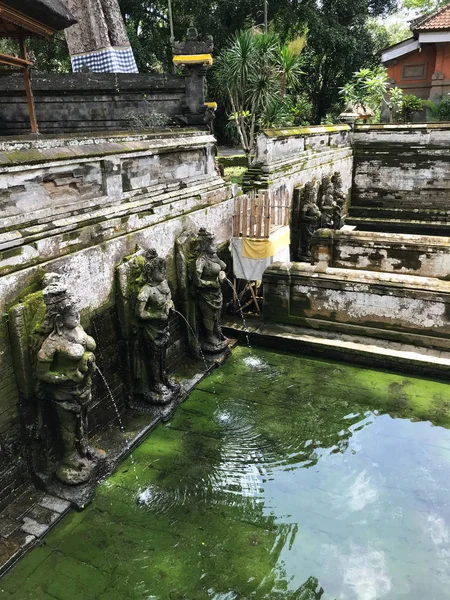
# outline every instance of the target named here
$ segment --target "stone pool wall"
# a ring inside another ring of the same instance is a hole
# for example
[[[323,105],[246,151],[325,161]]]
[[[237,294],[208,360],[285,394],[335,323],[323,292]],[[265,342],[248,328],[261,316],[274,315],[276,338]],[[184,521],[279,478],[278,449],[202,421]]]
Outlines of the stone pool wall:
[[[429,221],[432,228],[445,227],[450,213],[450,123],[433,124],[377,125],[357,126],[353,135],[354,153],[355,151],[351,215],[350,223],[367,230],[395,231],[400,230],[419,233]]]
[[[312,264],[325,263],[330,267],[342,268],[391,273],[398,273],[428,277],[445,278],[450,277],[450,238],[437,236],[423,236],[389,233],[320,229],[313,235],[311,246]]]
[[[267,129],[260,132],[257,139],[255,164],[248,172],[244,179],[244,189],[268,190],[272,198],[277,199],[288,198],[292,206],[294,188],[302,186],[309,181],[320,181],[324,175],[331,175],[336,171],[340,171],[343,181],[343,188],[349,199],[352,184],[353,164],[353,154],[349,127],[345,125],[327,126],[296,127],[283,129]]]
[[[450,349],[450,283],[431,278],[345,269],[329,268],[322,265],[313,266],[302,263],[275,263],[265,271],[263,280],[264,292],[264,305],[263,314],[265,322],[289,324],[310,328],[385,339],[429,348]]]
[[[45,134],[97,131],[115,131],[129,128],[131,116],[152,112],[166,115],[172,118],[181,112],[182,101],[185,97],[185,79],[174,75],[89,73],[60,74],[33,74],[32,83],[40,132]],[[29,134],[30,127],[27,104],[22,75],[11,75],[3,78],[0,93],[0,135]]]
[[[168,280],[177,302],[174,248],[176,239],[184,229],[206,227],[215,233],[220,244],[230,239],[235,187],[225,183],[218,173],[214,162],[215,140],[208,132],[187,129],[157,133],[107,135],[0,142],[0,315],[0,379],[2,386],[0,400],[0,508],[6,504],[11,493],[25,482],[27,471],[22,452],[17,387],[13,368],[7,318],[8,309],[22,297],[39,288],[43,273],[51,271],[62,274],[79,300],[83,325],[98,341],[97,357],[120,404],[123,383],[120,371],[115,304],[115,266],[126,256],[133,253],[137,245],[152,247],[168,259]],[[106,426],[115,418],[114,407],[98,395],[107,393],[99,381],[95,381],[91,425],[94,431]],[[175,319],[171,325],[173,337],[169,357],[172,365],[183,352],[183,342],[178,324]]]

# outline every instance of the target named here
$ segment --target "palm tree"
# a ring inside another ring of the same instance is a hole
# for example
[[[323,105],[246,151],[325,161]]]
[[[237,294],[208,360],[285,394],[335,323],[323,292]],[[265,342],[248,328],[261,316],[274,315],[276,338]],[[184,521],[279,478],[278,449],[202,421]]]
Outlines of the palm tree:
[[[248,166],[251,166],[253,149],[255,144],[256,128],[259,116],[264,109],[280,92],[279,79],[276,62],[278,43],[276,36],[250,29],[237,32],[230,41],[230,46],[221,53],[216,62],[214,76],[216,91],[223,96],[230,109],[229,119],[234,122],[237,128],[243,149],[247,157]]]

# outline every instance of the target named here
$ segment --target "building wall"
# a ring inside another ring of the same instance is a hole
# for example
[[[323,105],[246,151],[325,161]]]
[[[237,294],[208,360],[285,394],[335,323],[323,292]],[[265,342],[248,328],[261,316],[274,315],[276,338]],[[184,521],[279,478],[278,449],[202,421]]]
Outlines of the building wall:
[[[434,44],[430,44],[423,46],[420,52],[416,51],[404,56],[397,58],[388,65],[388,76],[395,81],[395,85],[403,89],[406,94],[413,94],[424,99],[429,99],[430,88],[432,81],[432,77],[435,72],[436,56],[436,48]]]
[[[295,187],[303,186],[306,182],[319,180],[325,175],[331,175],[338,170],[342,175],[344,191],[349,195],[352,184],[353,162],[353,151],[351,146],[349,126],[344,125],[336,126],[319,126],[264,130],[258,136],[257,140],[255,164],[249,171],[244,180],[244,188],[260,190],[268,190],[270,195],[274,198],[288,198],[292,210],[293,204],[292,200]]]
[[[95,131],[113,131],[129,129],[130,116],[153,112],[173,117],[181,112],[181,105],[185,95],[185,78],[170,75],[164,76],[143,74],[75,73],[77,74],[40,74],[32,76],[32,84],[37,116],[40,132],[48,134],[61,133],[75,133]],[[17,135],[30,133],[29,117],[22,75],[17,75],[3,76],[0,94],[0,135]]]

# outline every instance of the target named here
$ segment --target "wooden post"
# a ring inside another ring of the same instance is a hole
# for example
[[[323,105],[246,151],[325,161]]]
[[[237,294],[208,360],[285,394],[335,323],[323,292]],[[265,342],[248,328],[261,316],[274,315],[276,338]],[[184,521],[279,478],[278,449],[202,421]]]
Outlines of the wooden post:
[[[31,86],[30,73],[30,68],[25,66],[24,71],[24,81],[30,119],[31,129],[31,133],[38,133],[38,127],[33,94]],[[21,37],[19,41],[20,45],[21,58],[24,60],[28,60],[26,44],[25,43],[25,38]]]

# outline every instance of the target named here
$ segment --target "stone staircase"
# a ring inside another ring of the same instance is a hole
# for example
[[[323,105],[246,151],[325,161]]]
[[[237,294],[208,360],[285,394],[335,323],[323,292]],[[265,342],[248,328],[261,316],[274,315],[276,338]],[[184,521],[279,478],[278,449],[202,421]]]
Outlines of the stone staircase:
[[[349,214],[346,220],[347,225],[356,227],[359,231],[369,231],[399,233],[403,233],[419,235],[433,235],[450,236],[450,211],[437,209],[424,208],[418,209],[406,208],[394,208],[352,205],[349,210]]]

